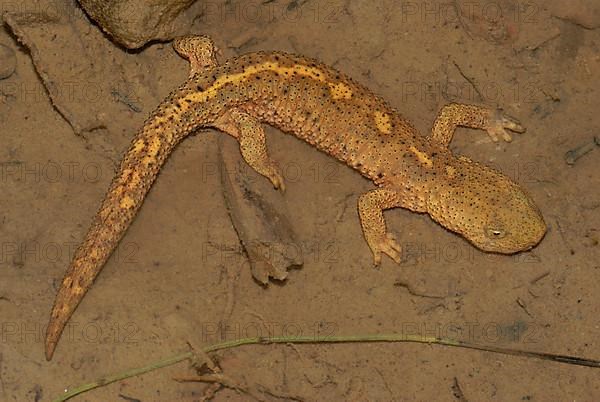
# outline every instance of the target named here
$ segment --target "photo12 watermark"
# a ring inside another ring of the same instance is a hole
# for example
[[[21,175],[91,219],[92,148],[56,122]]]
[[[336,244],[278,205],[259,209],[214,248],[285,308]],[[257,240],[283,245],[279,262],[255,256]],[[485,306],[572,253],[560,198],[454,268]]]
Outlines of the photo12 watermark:
[[[101,180],[104,172],[102,167],[99,163],[91,162],[63,161],[50,160],[42,162],[10,161],[4,162],[0,162],[0,183],[6,184],[9,183],[30,184],[51,183],[49,184],[64,183],[96,183]]]
[[[34,264],[44,263],[57,264],[68,264],[72,259],[80,243],[76,242],[47,242],[31,241],[23,242],[6,240],[0,242],[0,267],[5,266],[22,266],[29,263]],[[110,258],[121,264],[133,264],[137,263],[140,249],[139,244],[134,242],[122,241],[115,249]]]
[[[98,343],[137,343],[141,341],[141,333],[140,326],[133,322],[119,322],[105,321],[87,322],[69,321],[66,325],[61,338],[69,342]],[[3,344],[44,344],[46,333],[46,323],[42,323],[31,321],[4,321],[0,323],[0,342]]]
[[[320,262],[329,264],[333,264],[340,261],[340,249],[338,243],[334,241],[312,241],[292,243],[276,242],[270,242],[262,240],[250,240],[243,245],[239,243],[231,245],[216,244],[212,242],[204,242],[201,247],[202,253],[201,259],[203,264],[211,263],[224,264],[245,265],[249,264],[246,252],[255,256],[260,256],[261,260],[265,262],[269,261],[274,262],[282,257],[289,261],[302,261],[305,263],[316,263]]]
[[[516,23],[527,24],[538,23],[542,7],[537,2],[527,1],[508,2],[504,1],[479,1],[468,0],[464,1],[445,2],[427,1],[403,1],[393,4],[398,7],[401,14],[401,21],[406,24],[412,20],[422,23],[449,24],[449,23],[474,22],[482,20],[492,23],[504,20]]]
[[[285,183],[289,184],[302,182],[313,183],[340,184],[340,180],[339,176],[340,170],[345,168],[342,164],[334,160],[322,163],[314,162],[302,163],[294,162],[282,163],[280,162],[275,164],[283,177]],[[219,178],[224,174],[230,177],[244,179],[238,181],[253,183],[259,180],[267,182],[267,179],[257,173],[243,160],[239,160],[235,165],[230,168],[225,164],[209,162],[203,162],[201,165],[201,174],[200,179],[202,183],[206,183],[210,179],[215,177]]]
[[[339,331],[339,326],[336,322],[330,321],[263,321],[250,321],[248,322],[203,322],[199,329],[199,335],[202,342],[211,343],[217,343],[250,338],[270,338],[293,337],[311,337],[316,341],[321,338],[335,336]]]

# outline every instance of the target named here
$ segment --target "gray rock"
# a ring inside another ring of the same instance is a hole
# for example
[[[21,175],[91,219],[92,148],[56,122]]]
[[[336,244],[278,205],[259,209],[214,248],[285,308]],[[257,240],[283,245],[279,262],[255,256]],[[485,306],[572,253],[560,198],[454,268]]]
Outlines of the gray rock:
[[[177,17],[196,0],[78,0],[88,15],[97,22],[100,27],[118,43],[130,49],[138,48],[153,40],[169,40],[173,38],[177,29],[184,25]]]
[[[0,80],[5,79],[9,77],[14,73],[16,66],[16,58],[14,50],[11,48],[0,43]]]

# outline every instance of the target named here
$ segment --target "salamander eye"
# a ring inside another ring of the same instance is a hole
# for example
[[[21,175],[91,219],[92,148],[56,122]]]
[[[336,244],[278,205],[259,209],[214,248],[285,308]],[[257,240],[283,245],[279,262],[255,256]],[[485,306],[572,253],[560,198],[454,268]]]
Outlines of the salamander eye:
[[[506,232],[504,229],[497,227],[486,227],[485,230],[486,237],[487,237],[493,240],[500,239],[504,238],[506,236]]]

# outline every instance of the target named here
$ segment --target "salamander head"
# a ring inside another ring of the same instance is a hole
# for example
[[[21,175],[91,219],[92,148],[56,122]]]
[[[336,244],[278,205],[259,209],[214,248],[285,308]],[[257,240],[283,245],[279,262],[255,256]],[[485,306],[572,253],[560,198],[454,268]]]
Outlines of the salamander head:
[[[427,210],[431,217],[445,227],[460,234],[483,251],[510,254],[530,249],[539,243],[545,234],[547,227],[540,212],[532,200],[518,185],[502,174],[488,167],[472,161],[464,157],[459,157],[444,167],[444,173],[430,190],[427,202]]]

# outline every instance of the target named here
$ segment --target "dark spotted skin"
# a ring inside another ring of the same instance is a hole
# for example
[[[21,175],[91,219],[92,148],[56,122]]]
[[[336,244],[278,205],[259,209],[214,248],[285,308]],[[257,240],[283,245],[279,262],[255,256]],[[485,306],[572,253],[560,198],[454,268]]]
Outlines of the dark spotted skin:
[[[534,247],[544,235],[546,227],[540,213],[528,195],[504,175],[466,158],[453,156],[447,147],[457,125],[485,129],[495,141],[499,136],[510,142],[506,128],[516,131],[523,131],[517,122],[497,112],[476,106],[452,104],[444,107],[438,116],[429,137],[421,136],[413,126],[384,101],[364,87],[336,70],[312,59],[280,52],[257,52],[230,59],[217,66],[214,45],[208,37],[188,36],[175,41],[174,48],[191,62],[190,78],[166,98],[150,116],[133,140],[83,242],[78,249],[59,289],[46,334],[46,358],[50,359],[66,323],[131,223],[167,157],[180,141],[199,127],[216,127],[239,140],[242,155],[249,165],[272,182],[275,187],[284,189],[284,181],[275,162],[268,156],[262,123],[270,124],[296,136],[355,169],[375,184],[376,188],[359,197],[358,210],[365,238],[373,254],[375,265],[380,262],[382,252],[399,262],[401,248],[386,228],[382,210],[399,207],[428,214],[445,227],[462,235],[482,250],[503,253],[513,253]]]

